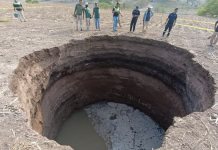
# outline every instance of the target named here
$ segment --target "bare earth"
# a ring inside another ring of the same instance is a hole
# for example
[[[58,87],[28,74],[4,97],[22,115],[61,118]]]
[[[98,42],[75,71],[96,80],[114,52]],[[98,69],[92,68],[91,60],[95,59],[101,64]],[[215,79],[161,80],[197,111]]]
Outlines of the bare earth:
[[[75,27],[74,20],[72,16],[72,12],[73,8],[69,5],[59,4],[41,4],[24,6],[27,22],[21,23],[18,20],[12,19],[12,12],[11,4],[5,0],[1,0],[0,6],[7,9],[0,9],[0,84],[0,150],[33,150],[50,149],[54,150],[67,149],[72,149],[69,147],[64,147],[59,145],[55,142],[41,136],[34,131],[27,125],[26,120],[27,120],[17,97],[13,96],[12,92],[8,88],[10,76],[17,65],[20,58],[30,53],[43,49],[61,45],[66,43],[71,39],[79,39],[90,36],[97,35],[124,35],[144,37],[158,40],[162,40],[161,35],[163,28],[163,22],[161,18],[166,19],[159,14],[156,14],[152,21],[151,27],[147,33],[142,33],[142,19],[139,20],[137,30],[135,33],[128,33],[131,14],[129,11],[125,11],[122,18],[122,23],[123,27],[119,29],[119,33],[112,33],[112,19],[111,10],[102,10],[101,23],[102,27],[102,31],[94,31],[93,20],[92,21],[92,31],[88,32],[85,31],[79,32],[74,31]],[[201,124],[196,124],[192,121],[193,117],[177,118],[174,126],[167,131],[167,132],[171,131],[167,137],[165,137],[167,142],[162,147],[166,149],[173,149],[171,143],[175,144],[177,148],[186,150],[191,149],[214,150],[218,149],[218,126],[214,121],[209,118],[213,115],[215,119],[218,112],[218,104],[216,105],[205,113],[195,113],[194,118],[200,120]],[[202,65],[205,69],[209,70],[214,78],[216,83],[218,83],[218,46],[212,48],[208,46],[209,43],[207,39],[211,34],[210,32],[181,26],[176,26],[173,30],[171,37],[165,42],[187,49],[196,56],[195,60]],[[190,21],[178,20],[178,24],[183,24],[212,29],[214,25],[209,23],[196,22]],[[202,21],[205,22],[214,22],[216,20],[202,17],[183,15],[179,15],[179,18]],[[195,134],[195,129],[202,130],[202,134]],[[172,134],[174,130],[182,134],[176,135]],[[218,102],[218,93],[216,93],[216,102]],[[189,127],[185,126],[187,122],[190,122]],[[190,132],[184,132],[188,130]]]

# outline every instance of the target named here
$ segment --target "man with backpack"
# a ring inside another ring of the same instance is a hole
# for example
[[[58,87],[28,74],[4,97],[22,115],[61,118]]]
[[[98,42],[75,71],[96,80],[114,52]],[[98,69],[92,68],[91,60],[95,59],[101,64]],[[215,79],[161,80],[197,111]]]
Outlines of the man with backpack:
[[[82,32],[82,14],[84,17],[84,9],[82,5],[83,1],[81,0],[79,0],[79,3],[75,6],[74,15],[76,18],[76,28],[77,32],[79,29],[78,25],[79,26],[78,24],[80,23],[80,29]]]
[[[96,30],[99,30],[100,32],[100,10],[97,2],[95,2],[95,7],[93,9],[93,16],[95,19],[95,26]]]
[[[130,26],[130,32],[133,31],[134,33],[135,29],[137,22],[138,18],[140,15],[139,7],[137,5],[136,8],[133,10],[132,15],[132,20]]]
[[[18,17],[21,22],[24,21],[25,22],[26,21],[24,15],[23,10],[24,12],[24,9],[21,3],[22,2],[17,1],[19,0],[14,0],[13,7],[14,7],[14,11],[16,16],[14,17]]]

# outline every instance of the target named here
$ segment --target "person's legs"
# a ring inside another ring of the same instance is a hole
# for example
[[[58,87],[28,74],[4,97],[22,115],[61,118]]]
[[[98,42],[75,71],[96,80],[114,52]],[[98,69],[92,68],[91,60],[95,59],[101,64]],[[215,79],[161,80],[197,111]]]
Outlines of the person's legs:
[[[98,18],[96,18],[96,29],[100,30],[100,19]]]
[[[16,11],[16,13],[18,14],[18,18],[22,23],[22,21],[26,21],[22,10],[20,11]]]
[[[130,24],[130,33],[132,31],[134,19],[133,17]]]
[[[113,31],[116,32],[117,30],[118,18],[117,16],[114,16],[113,19],[114,20]]]
[[[167,36],[168,38],[173,27],[173,25],[169,25],[169,28]]]
[[[213,45],[215,41],[216,36],[216,32],[215,31],[211,37],[210,41],[210,45]]]
[[[134,20],[133,27],[133,33],[135,30],[136,25],[137,23],[137,19],[139,18],[135,18]]]
[[[90,27],[90,18],[86,18],[86,23],[87,31],[89,31]]]
[[[97,23],[97,18],[95,18],[95,29],[97,29],[98,28]]]
[[[79,28],[78,30],[79,19],[79,15],[77,15],[76,18],[76,29],[78,32]]]
[[[17,15],[18,15],[18,19],[22,22],[21,15],[21,11],[16,11]]]
[[[214,45],[216,45],[218,41],[218,32],[215,32],[216,36],[214,41]]]
[[[98,29],[101,30],[100,23],[100,18],[98,18]]]
[[[163,38],[166,32],[169,28],[169,24],[166,24],[162,37],[163,35]]]
[[[146,31],[148,29],[149,21],[146,21]]]
[[[123,27],[121,25],[120,15],[118,18],[119,27]]]
[[[80,28],[81,32],[82,30],[82,15],[79,15]]]
[[[143,19],[143,27],[142,31],[144,31],[145,25],[145,21]]]

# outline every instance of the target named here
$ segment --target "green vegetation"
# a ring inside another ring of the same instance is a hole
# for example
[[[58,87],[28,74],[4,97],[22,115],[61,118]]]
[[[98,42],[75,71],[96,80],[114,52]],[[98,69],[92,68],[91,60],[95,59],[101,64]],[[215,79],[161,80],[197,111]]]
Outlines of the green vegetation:
[[[112,6],[111,0],[99,0],[99,3],[100,7],[104,9],[111,8]]]
[[[26,0],[26,3],[38,3],[38,0]]]
[[[217,17],[218,15],[218,0],[208,0],[206,4],[199,8],[198,13],[198,15],[203,16],[208,16]]]

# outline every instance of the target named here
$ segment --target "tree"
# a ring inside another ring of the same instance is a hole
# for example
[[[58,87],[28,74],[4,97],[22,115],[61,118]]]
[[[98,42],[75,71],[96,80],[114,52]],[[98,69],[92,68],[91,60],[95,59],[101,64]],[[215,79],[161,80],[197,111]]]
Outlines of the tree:
[[[208,0],[205,5],[202,6],[198,11],[198,15],[204,16],[204,15],[216,17],[218,16],[218,0]]]

